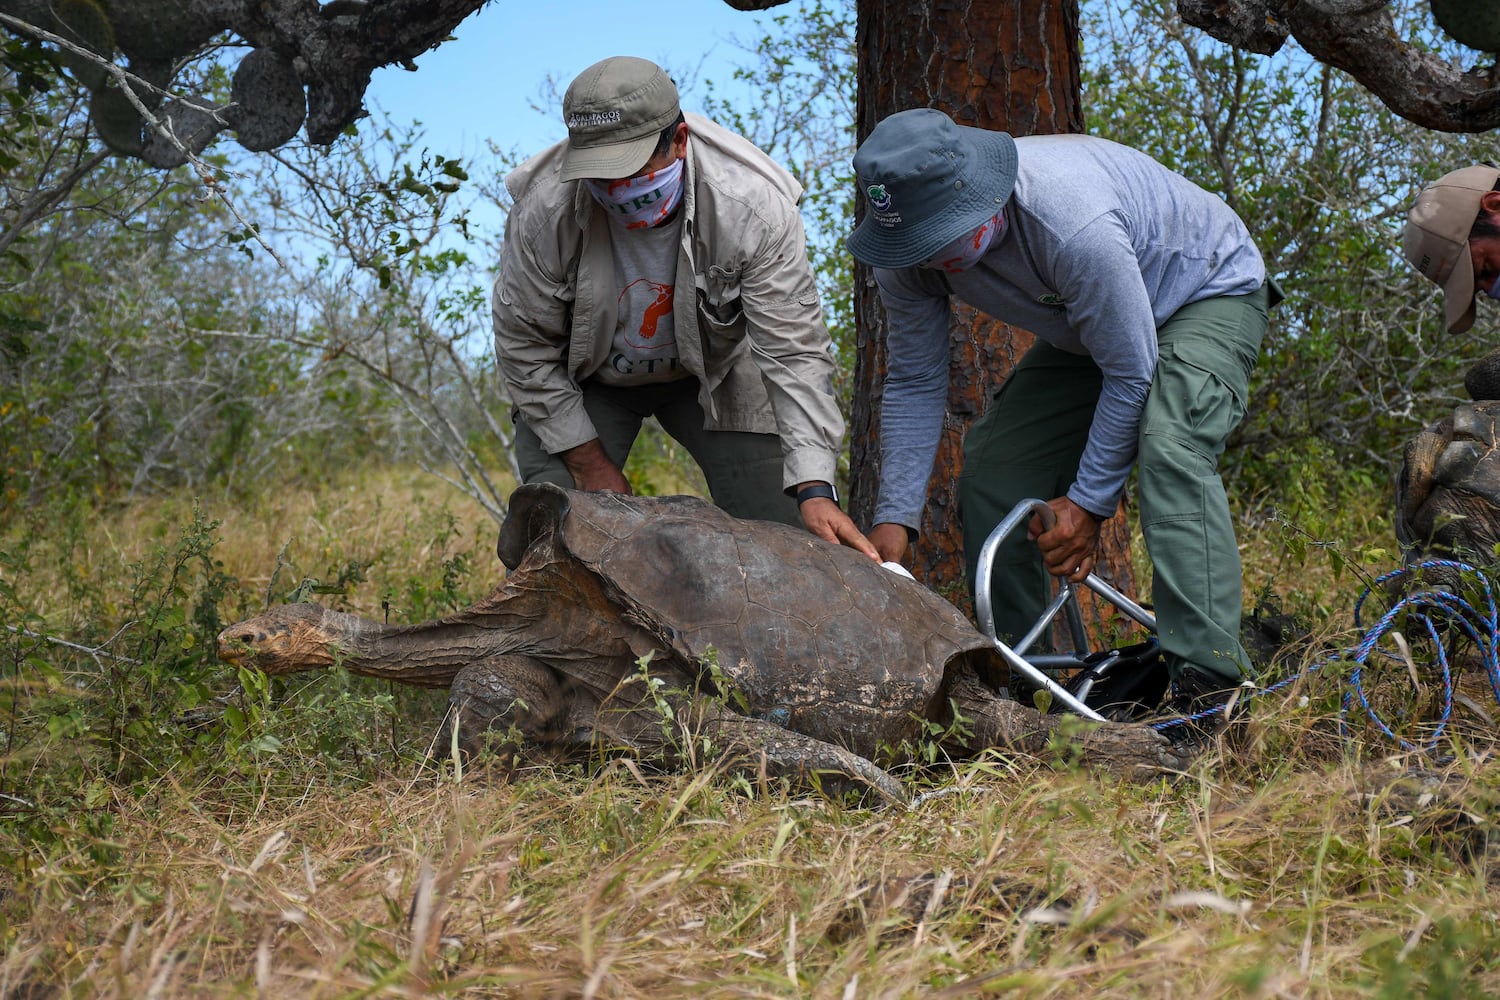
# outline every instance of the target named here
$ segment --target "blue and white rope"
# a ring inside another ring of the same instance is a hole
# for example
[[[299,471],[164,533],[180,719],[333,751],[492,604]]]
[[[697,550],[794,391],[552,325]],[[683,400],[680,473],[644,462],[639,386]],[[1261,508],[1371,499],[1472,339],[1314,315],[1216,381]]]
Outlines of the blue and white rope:
[[[1500,705],[1500,618],[1490,581],[1481,571],[1465,563],[1448,560],[1431,560],[1382,575],[1363,591],[1354,608],[1355,628],[1361,627],[1361,611],[1367,598],[1386,582],[1427,569],[1450,569],[1475,580],[1483,592],[1482,610],[1458,594],[1445,590],[1421,590],[1403,597],[1365,631],[1359,644],[1266,687],[1246,690],[1238,696],[1243,701],[1287,688],[1301,678],[1333,664],[1353,663],[1341,703],[1340,726],[1348,733],[1348,716],[1355,700],[1379,731],[1404,750],[1436,754],[1453,710],[1454,683],[1444,639],[1456,630],[1475,643],[1496,700]],[[1423,630],[1432,642],[1440,672],[1441,708],[1427,738],[1416,744],[1398,735],[1371,704],[1364,688],[1364,669],[1374,654],[1395,660],[1399,655],[1380,649],[1380,643],[1405,615],[1405,631]],[[1226,706],[1217,706],[1192,715],[1153,723],[1152,727],[1164,732],[1175,727],[1196,725],[1224,713]]]

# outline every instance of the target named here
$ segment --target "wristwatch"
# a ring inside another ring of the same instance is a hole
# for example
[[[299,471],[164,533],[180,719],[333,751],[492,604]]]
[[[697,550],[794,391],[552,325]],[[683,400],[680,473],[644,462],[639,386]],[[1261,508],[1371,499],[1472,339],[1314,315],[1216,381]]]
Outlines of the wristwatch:
[[[819,483],[800,488],[796,493],[796,500],[799,506],[810,499],[819,498],[827,498],[838,504],[839,498],[835,488],[831,484]]]

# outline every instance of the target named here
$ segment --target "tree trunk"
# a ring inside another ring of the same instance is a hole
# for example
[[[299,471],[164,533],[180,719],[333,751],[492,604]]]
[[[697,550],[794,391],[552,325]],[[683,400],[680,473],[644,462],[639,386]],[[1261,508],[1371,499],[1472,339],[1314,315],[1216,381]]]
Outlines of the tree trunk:
[[[930,106],[948,112],[959,124],[1007,131],[1014,135],[1083,131],[1077,0],[1020,0],[1005,4],[984,0],[857,0],[858,138],[862,142],[879,121],[898,110]],[[921,531],[912,559],[915,576],[964,608],[971,606],[964,574],[963,542],[955,495],[963,435],[1034,339],[1031,333],[999,322],[955,301],[950,348],[951,374],[943,436],[933,470]],[[856,264],[857,357],[851,430],[851,511],[857,522],[867,526],[874,511],[879,478],[878,431],[883,379],[886,371],[885,318],[869,268]],[[1133,593],[1128,531],[1121,516],[1105,523],[1098,572],[1126,592]]]

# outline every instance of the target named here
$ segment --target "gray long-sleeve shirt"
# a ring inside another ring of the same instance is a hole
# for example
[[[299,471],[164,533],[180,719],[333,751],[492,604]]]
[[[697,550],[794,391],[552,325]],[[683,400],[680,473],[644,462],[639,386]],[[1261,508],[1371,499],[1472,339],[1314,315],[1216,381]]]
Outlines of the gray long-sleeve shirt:
[[[881,480],[875,520],[918,527],[940,433],[948,385],[950,293],[997,319],[1028,330],[1062,350],[1090,356],[1103,371],[1103,387],[1076,480],[1067,495],[1085,509],[1104,517],[1113,513],[1136,454],[1138,429],[1157,360],[1156,329],[1183,305],[1212,297],[1253,293],[1265,280],[1265,266],[1243,223],[1222,200],[1135,150],[1095,136],[1060,135],[1017,138],[1018,179],[1006,207],[1007,229],[974,268],[953,276],[925,267],[874,270],[889,322],[888,365],[881,419]]]

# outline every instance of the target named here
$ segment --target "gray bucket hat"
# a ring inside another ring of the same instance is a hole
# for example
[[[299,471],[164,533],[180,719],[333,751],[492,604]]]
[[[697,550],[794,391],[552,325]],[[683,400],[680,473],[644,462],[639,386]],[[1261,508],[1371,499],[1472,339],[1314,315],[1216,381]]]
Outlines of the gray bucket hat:
[[[916,109],[895,113],[880,122],[857,150],[853,160],[860,190],[867,199],[868,212],[846,241],[856,260],[874,266],[892,268],[916,265],[933,257],[941,248],[995,215],[1012,193],[1018,172],[1015,142],[1008,133],[958,125],[943,112],[933,109]]]
[[[680,111],[679,93],[668,74],[653,62],[635,57],[621,56],[606,58],[584,70],[568,87],[563,100],[563,114],[569,133],[560,176],[564,182],[584,178],[613,179],[625,177],[640,169],[650,157],[663,130],[676,121]]]

